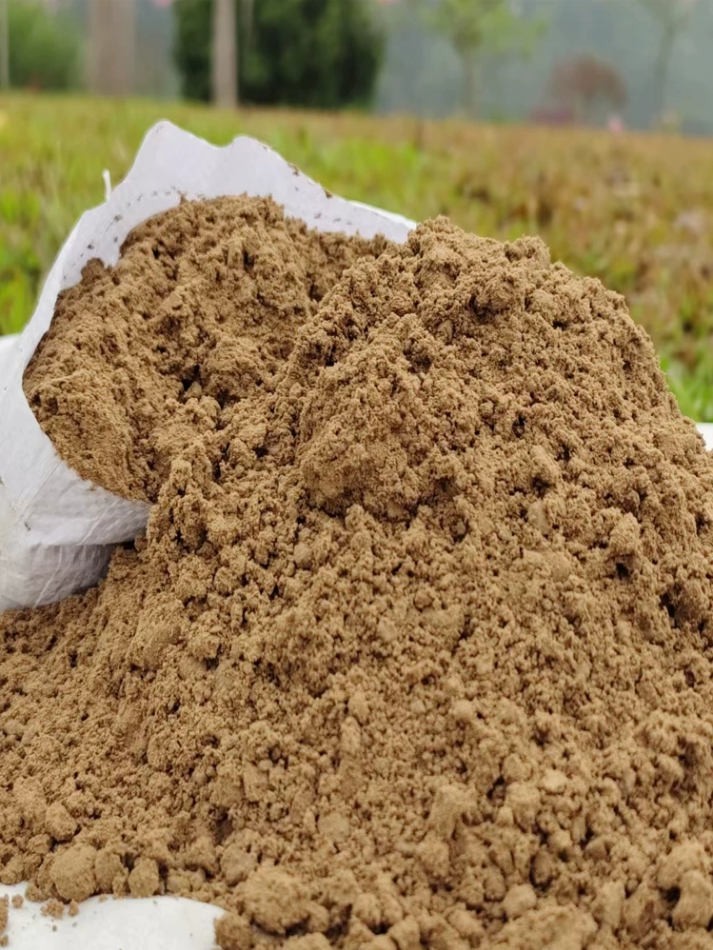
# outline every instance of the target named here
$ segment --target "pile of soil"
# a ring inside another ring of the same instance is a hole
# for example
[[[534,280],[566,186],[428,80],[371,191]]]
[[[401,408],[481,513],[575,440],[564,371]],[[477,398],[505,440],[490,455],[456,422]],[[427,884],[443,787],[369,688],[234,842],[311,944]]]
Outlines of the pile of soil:
[[[25,374],[24,389],[37,419],[58,450],[81,476],[125,498],[154,502],[175,456],[200,427],[185,406],[224,407],[258,387],[267,387],[291,351],[296,332],[341,275],[358,258],[380,254],[387,244],[382,237],[372,241],[309,230],[303,222],[286,218],[272,200],[241,197],[182,204],[175,210],[148,220],[129,234],[116,267],[108,268],[96,259],[85,267],[80,284],[60,294],[52,323]]]
[[[64,295],[52,331],[26,376],[28,398],[67,462],[106,487],[155,500],[146,537],[115,552],[107,577],[97,588],[57,605],[0,616],[0,882],[31,881],[30,896],[80,901],[94,893],[188,895],[226,908],[216,936],[226,950],[285,945],[296,950],[455,950],[712,949],[713,941],[713,684],[712,677],[713,465],[698,434],[674,405],[646,334],[632,323],[621,298],[555,264],[535,238],[504,244],[465,234],[443,218],[420,226],[403,246],[317,238],[283,219],[273,205],[244,202],[183,207],[143,226],[113,271],[93,264],[82,288]],[[91,403],[94,425],[112,435],[89,444]],[[274,262],[277,291],[264,293]],[[207,238],[210,216],[225,223]]]

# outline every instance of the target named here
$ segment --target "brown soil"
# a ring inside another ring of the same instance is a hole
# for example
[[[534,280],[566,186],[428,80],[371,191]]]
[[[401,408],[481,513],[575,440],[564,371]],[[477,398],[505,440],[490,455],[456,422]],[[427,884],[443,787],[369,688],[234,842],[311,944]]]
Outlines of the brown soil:
[[[227,908],[216,935],[226,950],[286,944],[293,950],[420,950],[584,950],[711,950],[713,943],[713,687],[711,656],[713,466],[694,427],[675,408],[647,336],[630,321],[622,299],[554,264],[536,239],[504,244],[470,237],[440,218],[417,229],[407,245],[355,263],[316,306],[282,307],[284,345],[258,387],[224,367],[224,388],[194,382],[166,409],[164,462],[134,483],[156,500],[146,537],[115,553],[107,579],[94,590],[54,606],[1,617],[0,881],[31,880],[35,897],[80,901],[94,893],[189,895]],[[190,364],[194,337],[181,340],[180,321],[156,322],[150,351],[175,348],[177,363]],[[94,479],[106,486],[130,455],[116,441],[94,456]],[[81,344],[77,367],[115,331],[96,321]],[[70,398],[65,382],[34,377],[34,386]],[[124,405],[102,387],[95,398]],[[57,327],[55,346],[73,346]]]
[[[38,421],[64,459],[84,477],[126,498],[154,501],[173,459],[200,424],[188,408],[204,396],[222,408],[261,387],[269,390],[273,376],[290,352],[296,331],[345,269],[360,257],[380,252],[386,245],[382,238],[371,241],[309,230],[302,222],[286,218],[272,200],[240,197],[181,204],[176,210],[154,217],[130,233],[116,267],[107,268],[97,259],[86,265],[80,284],[60,294],[52,324],[37,350],[24,378],[25,393]]]

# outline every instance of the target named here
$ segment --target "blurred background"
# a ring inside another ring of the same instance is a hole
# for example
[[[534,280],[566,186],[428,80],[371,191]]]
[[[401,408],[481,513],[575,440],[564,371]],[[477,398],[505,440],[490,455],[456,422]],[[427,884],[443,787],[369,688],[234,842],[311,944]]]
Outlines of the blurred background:
[[[701,421],[713,419],[713,138],[713,0],[0,0],[0,334],[18,331],[31,313],[43,276],[79,213],[103,198],[102,169],[116,181],[125,174],[145,131],[164,116],[220,145],[241,132],[258,136],[334,191],[421,219],[445,213],[467,229],[504,239],[537,232],[551,245],[553,257],[625,294],[634,318],[648,328],[683,411]]]

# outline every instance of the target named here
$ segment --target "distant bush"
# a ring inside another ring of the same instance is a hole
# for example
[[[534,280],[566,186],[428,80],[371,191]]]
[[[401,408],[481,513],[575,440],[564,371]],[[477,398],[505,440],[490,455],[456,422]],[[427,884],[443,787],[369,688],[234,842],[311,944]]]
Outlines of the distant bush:
[[[249,6],[242,0],[236,0],[238,7],[239,83],[241,100],[256,104],[279,104],[317,108],[334,108],[350,105],[366,105],[372,96],[383,51],[383,36],[377,25],[371,8],[372,0],[257,0]],[[207,101],[210,97],[212,0],[178,0],[174,5],[176,20],[176,60],[182,79],[183,92],[189,98]],[[249,26],[245,13],[250,10]]]
[[[53,14],[36,0],[10,0],[8,12],[9,47],[9,69],[11,85],[20,88],[30,87],[48,90],[68,89],[78,84],[80,77],[80,44],[70,21],[61,14]]]
[[[592,55],[581,55],[557,65],[552,74],[549,87],[557,102],[572,112],[581,121],[593,121],[598,105],[619,109],[626,104],[628,96],[624,80],[614,67]]]

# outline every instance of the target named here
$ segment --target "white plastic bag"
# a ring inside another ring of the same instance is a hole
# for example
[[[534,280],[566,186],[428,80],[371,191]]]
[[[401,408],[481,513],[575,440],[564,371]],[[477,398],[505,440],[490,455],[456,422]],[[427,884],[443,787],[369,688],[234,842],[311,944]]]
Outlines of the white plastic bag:
[[[258,141],[243,137],[220,149],[164,121],[150,130],[128,175],[103,205],[84,214],[64,245],[48,277],[34,315],[12,349],[0,351],[0,610],[49,603],[94,584],[105,568],[113,545],[133,539],[145,527],[149,510],[148,504],[124,500],[82,479],[61,460],[36,421],[22,390],[23,373],[51,322],[58,293],[78,282],[87,260],[98,257],[107,264],[116,264],[122,243],[133,228],[151,216],[176,205],[183,198],[194,199],[243,194],[272,197],[284,206],[286,214],[324,231],[342,231],[371,237],[380,232],[395,241],[404,240],[413,222],[328,195],[323,189]]]
[[[0,387],[2,386],[12,361],[16,339],[15,335],[7,335],[5,336],[0,336]]]

